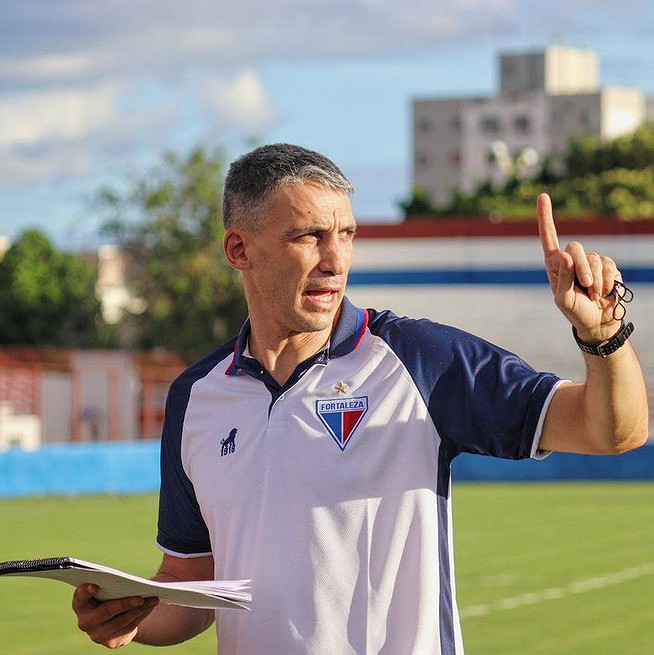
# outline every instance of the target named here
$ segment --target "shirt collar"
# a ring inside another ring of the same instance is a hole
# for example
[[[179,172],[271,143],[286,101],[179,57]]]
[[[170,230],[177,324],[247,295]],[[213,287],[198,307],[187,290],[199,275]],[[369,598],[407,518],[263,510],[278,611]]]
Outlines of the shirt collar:
[[[344,296],[341,306],[340,314],[327,347],[308,359],[311,363],[327,364],[332,357],[340,357],[348,354],[357,348],[368,326],[369,315],[367,310],[356,307]],[[232,360],[224,374],[229,375],[236,375],[239,369],[259,375],[262,373],[260,363],[244,353],[249,352],[247,346],[251,328],[249,318],[243,325],[235,342]]]
[[[368,326],[369,319],[369,315],[367,310],[355,307],[345,296],[342,302],[340,315],[330,340],[329,351],[329,357],[340,357],[348,354],[358,347]]]

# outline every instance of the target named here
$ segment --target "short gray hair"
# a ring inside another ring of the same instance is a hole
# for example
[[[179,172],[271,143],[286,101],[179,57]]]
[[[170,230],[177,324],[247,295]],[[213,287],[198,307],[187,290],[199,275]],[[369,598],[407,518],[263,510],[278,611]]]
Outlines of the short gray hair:
[[[270,193],[285,185],[301,185],[313,182],[329,189],[351,194],[354,190],[353,186],[341,171],[331,160],[317,152],[291,144],[279,143],[262,146],[242,156],[230,165],[225,181],[223,197],[223,220],[226,228],[236,226],[255,228],[259,226],[261,218],[259,210],[262,203]]]

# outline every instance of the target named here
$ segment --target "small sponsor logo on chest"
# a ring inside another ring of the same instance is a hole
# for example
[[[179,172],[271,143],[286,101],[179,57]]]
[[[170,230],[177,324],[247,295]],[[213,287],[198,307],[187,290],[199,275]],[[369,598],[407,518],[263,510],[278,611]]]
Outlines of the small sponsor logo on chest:
[[[359,426],[368,410],[368,396],[361,397],[316,400],[316,413],[338,446],[343,451]]]
[[[237,428],[233,428],[230,432],[228,436],[220,441],[221,447],[221,457],[232,454],[236,451],[236,438],[238,430]]]

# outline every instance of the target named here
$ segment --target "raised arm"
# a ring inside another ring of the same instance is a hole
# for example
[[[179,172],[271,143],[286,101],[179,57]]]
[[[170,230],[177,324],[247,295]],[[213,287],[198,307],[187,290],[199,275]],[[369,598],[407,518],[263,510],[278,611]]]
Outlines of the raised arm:
[[[126,645],[133,641],[154,646],[166,646],[183,642],[205,630],[214,622],[214,611],[158,603],[157,599],[145,599],[138,597],[124,598],[101,602],[93,599],[98,590],[94,585],[81,585],[74,591],[72,607],[78,618],[78,627],[88,634],[92,641],[112,649]],[[165,554],[158,572],[152,579],[164,582],[213,579],[213,557],[179,558]]]
[[[647,395],[642,371],[630,341],[626,342],[606,357],[584,353],[586,368],[586,381],[582,384],[565,384],[558,389],[547,412],[540,443],[540,449],[568,452],[600,454],[620,453],[644,444],[648,437],[648,410]],[[538,223],[546,270],[556,304],[574,328],[579,341],[588,346],[596,346],[613,338],[624,325],[615,309],[617,300],[614,290],[615,282],[623,280],[614,261],[608,257],[595,253],[587,253],[581,243],[571,242],[564,250],[560,249],[549,196],[541,193],[537,201]]]

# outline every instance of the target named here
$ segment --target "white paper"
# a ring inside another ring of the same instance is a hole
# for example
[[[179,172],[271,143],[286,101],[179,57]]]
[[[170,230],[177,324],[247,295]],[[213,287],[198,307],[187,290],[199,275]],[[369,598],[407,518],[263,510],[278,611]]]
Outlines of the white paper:
[[[4,576],[23,576],[38,577],[63,581],[75,587],[84,583],[90,583],[98,586],[99,590],[96,596],[100,601],[131,596],[158,597],[162,602],[190,607],[212,609],[225,608],[248,609],[248,604],[251,600],[251,595],[247,590],[251,580],[216,581],[212,580],[176,582],[156,582],[101,565],[83,560],[71,558],[66,559],[72,564],[72,568],[55,568],[44,570],[5,573]]]

